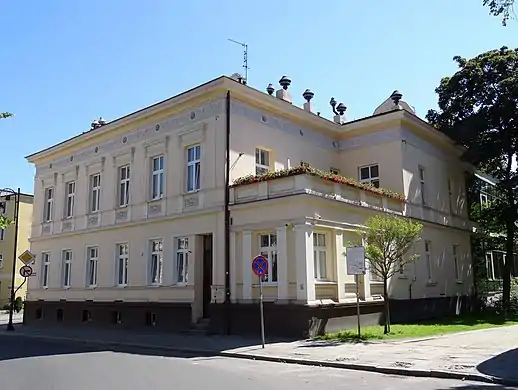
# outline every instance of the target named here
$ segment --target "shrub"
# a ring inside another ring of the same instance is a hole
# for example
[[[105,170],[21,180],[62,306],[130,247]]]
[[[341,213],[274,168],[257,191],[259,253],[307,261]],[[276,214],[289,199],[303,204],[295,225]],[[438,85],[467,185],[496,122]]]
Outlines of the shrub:
[[[17,297],[15,300],[14,305],[14,309],[18,314],[22,309],[23,311],[24,302],[22,297]]]

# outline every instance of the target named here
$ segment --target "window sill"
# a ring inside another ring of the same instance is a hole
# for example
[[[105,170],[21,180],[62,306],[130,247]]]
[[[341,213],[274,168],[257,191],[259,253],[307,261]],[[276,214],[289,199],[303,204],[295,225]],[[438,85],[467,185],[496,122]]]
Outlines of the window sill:
[[[427,281],[426,284],[427,287],[433,287],[437,286],[437,282],[433,281]]]
[[[93,289],[97,288],[97,285],[88,285],[87,288],[89,289]]]
[[[464,284],[464,281],[460,280],[456,280],[456,284],[460,285]]]
[[[159,196],[161,197],[155,198],[150,199],[146,202],[151,203],[160,201],[164,199],[164,196]]]
[[[403,274],[404,275],[399,274],[401,275],[398,275],[398,279],[408,279],[408,276]]]
[[[127,286],[127,284],[119,284],[115,286],[118,288],[126,288]]]
[[[62,286],[62,289],[67,290],[71,289],[70,288],[70,286]]]
[[[146,287],[153,288],[157,288],[161,287],[161,284],[159,283],[152,283],[150,284]]]
[[[62,218],[62,221],[68,221],[72,219],[73,219],[74,216],[73,215],[71,216],[66,216]]]
[[[315,280],[315,284],[318,285],[337,285],[337,282],[328,280]]]
[[[370,280],[370,282],[369,280],[370,284],[377,285],[383,285],[384,282],[383,281],[375,280]]]
[[[197,189],[189,191],[185,191],[183,194],[184,196],[187,195],[192,195],[197,193],[201,191],[201,187],[200,189]]]
[[[178,282],[176,283],[175,283],[171,286],[174,287],[183,288],[188,286],[187,282]]]
[[[276,287],[278,286],[278,282],[263,282],[261,283],[263,287]],[[252,287],[259,287],[260,285],[259,283],[256,283],[252,284]]]
[[[120,210],[127,209],[129,206],[129,202],[128,204],[123,205],[119,205],[115,208],[118,210]]]

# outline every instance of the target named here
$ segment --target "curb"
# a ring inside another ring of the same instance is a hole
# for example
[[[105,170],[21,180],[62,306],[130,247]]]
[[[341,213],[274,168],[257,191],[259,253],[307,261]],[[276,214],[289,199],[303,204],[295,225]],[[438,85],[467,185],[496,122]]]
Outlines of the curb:
[[[70,337],[55,336],[21,333],[6,333],[6,335],[15,336],[22,336],[46,340],[73,342],[79,344],[91,345],[124,349],[131,348],[139,350],[174,352],[201,355],[205,357],[216,356],[241,359],[300,365],[345,369],[394,375],[413,377],[425,377],[441,379],[453,379],[465,381],[464,380],[509,386],[518,386],[518,380],[501,378],[482,374],[466,374],[459,372],[436,370],[412,369],[369,365],[365,364],[337,362],[307,359],[272,356],[258,355],[242,352],[236,352],[218,351],[206,349],[165,346],[156,346],[145,344],[123,342],[79,339]]]

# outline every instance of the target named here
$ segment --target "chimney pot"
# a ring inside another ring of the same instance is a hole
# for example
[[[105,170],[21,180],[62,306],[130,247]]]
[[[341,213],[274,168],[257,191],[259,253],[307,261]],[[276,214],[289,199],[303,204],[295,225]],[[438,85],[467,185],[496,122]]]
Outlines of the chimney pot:
[[[279,85],[280,84],[282,88],[276,91],[276,97],[287,102],[292,103],[292,98],[290,93],[288,90],[289,85],[290,87],[291,81],[287,76],[283,76],[279,81]]]
[[[266,89],[267,93],[271,96],[275,91],[275,90],[274,86],[270,83],[270,85],[269,83]]]
[[[314,94],[310,89],[306,89],[302,96],[306,101],[303,106],[304,111],[313,112],[313,103],[312,105],[311,100],[314,96]]]
[[[285,91],[286,91],[291,84],[291,79],[290,79],[286,76],[282,76],[282,77],[279,81],[279,83]]]

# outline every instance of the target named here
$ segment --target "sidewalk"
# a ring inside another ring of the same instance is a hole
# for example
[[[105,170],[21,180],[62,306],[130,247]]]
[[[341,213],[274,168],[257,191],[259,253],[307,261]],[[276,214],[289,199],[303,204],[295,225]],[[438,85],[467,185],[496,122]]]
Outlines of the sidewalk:
[[[258,341],[234,336],[197,336],[181,334],[139,333],[116,330],[101,330],[89,328],[39,328],[18,326],[17,331],[9,334],[14,335],[61,340],[73,340],[97,345],[104,348],[117,347],[127,347],[166,353],[182,352],[197,355],[216,355],[230,357],[342,368],[370,371],[401,375],[462,379],[518,386],[518,326],[503,327],[448,335],[422,340],[390,341],[366,343],[342,343],[323,341],[269,342],[263,350]]]

